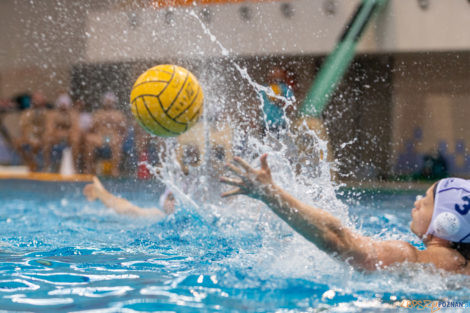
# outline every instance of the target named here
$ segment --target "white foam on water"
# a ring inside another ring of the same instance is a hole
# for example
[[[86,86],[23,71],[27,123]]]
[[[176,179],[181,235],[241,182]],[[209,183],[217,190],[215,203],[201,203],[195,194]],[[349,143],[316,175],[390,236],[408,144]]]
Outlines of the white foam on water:
[[[12,302],[24,304],[28,304],[38,306],[51,306],[69,304],[73,303],[75,301],[71,298],[29,298],[25,296],[27,295],[21,294],[17,294],[15,295],[9,296]]]
[[[115,286],[111,287],[86,287],[66,288],[56,289],[48,292],[49,295],[57,295],[61,296],[68,295],[75,295],[93,298],[99,298],[111,296],[120,296],[124,295],[133,290],[133,288],[126,286]]]

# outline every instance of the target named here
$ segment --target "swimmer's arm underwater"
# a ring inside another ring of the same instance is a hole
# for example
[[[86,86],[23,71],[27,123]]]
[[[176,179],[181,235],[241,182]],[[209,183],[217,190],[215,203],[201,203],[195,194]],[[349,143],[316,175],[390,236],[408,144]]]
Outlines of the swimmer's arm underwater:
[[[398,241],[375,241],[371,238],[360,235],[342,225],[341,221],[329,213],[321,209],[310,206],[298,200],[273,183],[267,160],[267,156],[265,153],[261,158],[261,169],[257,170],[252,168],[249,164],[240,158],[235,157],[234,160],[240,167],[231,164],[227,164],[228,169],[234,173],[238,178],[221,177],[222,182],[237,187],[233,190],[222,194],[223,197],[243,194],[262,201],[266,204],[281,218],[295,230],[322,250],[339,258],[360,269],[367,270],[375,270],[393,263],[409,261],[417,263],[416,249],[406,242]]]
[[[98,199],[106,206],[113,209],[115,211],[120,214],[123,214],[137,216],[148,216],[159,217],[163,218],[165,215],[162,211],[156,208],[147,209],[143,209],[133,204],[127,200],[116,196],[111,193],[105,189],[97,177],[93,177],[93,183],[86,185],[83,190],[83,194],[87,197],[88,201],[93,201]]]

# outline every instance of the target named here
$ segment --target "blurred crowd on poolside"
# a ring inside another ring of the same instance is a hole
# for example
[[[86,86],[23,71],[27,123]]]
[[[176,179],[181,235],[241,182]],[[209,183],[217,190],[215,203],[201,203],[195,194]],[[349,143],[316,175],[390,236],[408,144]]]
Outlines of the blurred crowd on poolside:
[[[98,109],[90,110],[90,106],[80,99],[74,101],[68,93],[61,93],[52,103],[40,92],[20,94],[12,99],[1,100],[0,105],[0,148],[3,158],[0,163],[19,164],[26,165],[31,172],[58,172],[66,154],[70,156],[74,173],[86,173],[119,176],[123,165],[124,158],[140,154],[140,143],[149,138],[139,128],[135,126],[135,122],[123,113],[118,104],[118,98],[111,92],[106,92],[102,95]]]

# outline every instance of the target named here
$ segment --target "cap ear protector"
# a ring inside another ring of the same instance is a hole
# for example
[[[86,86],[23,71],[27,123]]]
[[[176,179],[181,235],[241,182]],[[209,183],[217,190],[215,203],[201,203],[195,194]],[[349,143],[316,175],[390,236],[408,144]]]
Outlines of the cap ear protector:
[[[434,210],[431,222],[425,235],[430,234],[440,238],[454,242],[465,243],[470,243],[470,181],[457,178],[447,178],[438,182],[436,189],[434,200]]]
[[[461,226],[459,220],[456,215],[449,212],[444,212],[437,215],[434,221],[434,229],[436,237],[445,237],[452,236],[458,233]]]

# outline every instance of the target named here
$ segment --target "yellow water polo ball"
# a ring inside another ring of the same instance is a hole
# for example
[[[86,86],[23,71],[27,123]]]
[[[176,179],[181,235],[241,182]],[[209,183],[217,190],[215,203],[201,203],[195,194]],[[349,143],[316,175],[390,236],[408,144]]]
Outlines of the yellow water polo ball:
[[[203,111],[203,91],[195,76],[191,72],[184,68],[179,66],[166,64],[156,66],[149,69],[139,76],[133,86],[130,97],[130,105],[132,113],[143,128],[152,134],[163,137],[172,137],[177,136],[186,131],[197,122]]]

